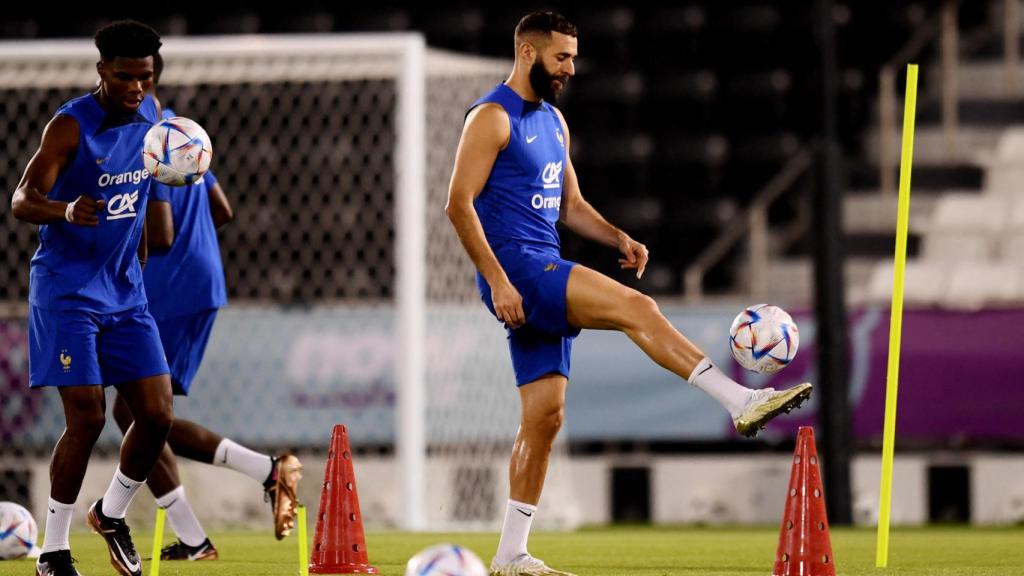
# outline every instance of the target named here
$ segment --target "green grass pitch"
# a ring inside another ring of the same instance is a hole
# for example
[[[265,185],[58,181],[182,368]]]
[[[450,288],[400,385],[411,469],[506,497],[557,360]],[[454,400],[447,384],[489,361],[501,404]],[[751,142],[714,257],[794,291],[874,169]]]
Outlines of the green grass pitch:
[[[778,528],[676,528],[616,527],[561,533],[537,533],[531,536],[530,551],[553,566],[585,576],[689,576],[770,575],[778,536]],[[1024,528],[941,527],[914,529],[898,528],[891,532],[889,568],[882,570],[874,569],[875,533],[873,529],[832,529],[832,541],[838,575],[1003,576],[1024,575]],[[293,576],[298,574],[298,551],[294,537],[277,543],[269,532],[227,532],[210,534],[221,555],[219,560],[211,562],[161,562],[160,576]],[[497,534],[414,534],[394,532],[370,532],[367,537],[370,560],[385,576],[403,576],[405,561],[419,549],[435,543],[450,541],[472,548],[488,563],[497,545]],[[73,553],[82,576],[113,575],[100,537],[78,532],[72,534]],[[0,576],[31,576],[34,572],[31,560],[0,562]],[[148,557],[152,547],[151,534],[138,532],[135,542],[144,557]],[[148,562],[143,573],[150,575]]]

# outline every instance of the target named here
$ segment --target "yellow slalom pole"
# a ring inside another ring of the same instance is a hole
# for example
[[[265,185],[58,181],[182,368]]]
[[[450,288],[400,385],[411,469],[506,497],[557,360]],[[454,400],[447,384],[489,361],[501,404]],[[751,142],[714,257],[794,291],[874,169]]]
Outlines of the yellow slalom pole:
[[[149,576],[158,576],[160,568],[160,558],[166,514],[166,509],[158,507],[157,509],[156,522],[154,530],[153,543],[153,548],[151,560]]]
[[[891,311],[887,383],[883,439],[882,466],[876,556],[876,568],[887,568],[892,488],[895,431],[897,408],[899,368],[908,226],[918,71],[917,64],[908,64],[907,74],[900,173],[893,288]]]
[[[308,548],[307,529],[306,508],[302,505],[297,506],[297,532],[298,544],[299,576],[309,576],[309,559]]]

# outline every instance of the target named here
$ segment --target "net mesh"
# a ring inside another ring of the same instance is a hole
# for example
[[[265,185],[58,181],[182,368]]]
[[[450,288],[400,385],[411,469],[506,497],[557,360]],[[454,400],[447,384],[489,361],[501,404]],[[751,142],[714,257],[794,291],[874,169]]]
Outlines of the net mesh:
[[[235,207],[235,221],[218,232],[231,304],[221,315],[190,398],[176,402],[176,412],[259,449],[325,450],[331,423],[344,416],[356,443],[388,446],[393,441],[394,353],[395,235],[395,162],[398,53],[378,37],[345,36],[310,39],[295,37],[166,42],[164,52],[166,68],[158,93],[163,104],[203,125],[214,140],[214,171]],[[426,161],[427,429],[428,455],[425,492],[433,503],[441,495],[448,501],[427,511],[430,526],[494,526],[500,521],[507,490],[507,460],[518,421],[518,403],[504,337],[479,302],[471,265],[443,212],[448,183],[466,108],[507,73],[508,64],[429,50],[426,61]],[[28,392],[26,309],[29,261],[37,245],[36,229],[3,212],[0,234],[6,241],[0,264],[0,301],[8,313],[0,326],[3,405],[0,423],[0,500],[46,502],[31,474],[44,473],[49,451],[64,426],[62,412],[53,390]],[[49,118],[61,103],[95,86],[94,48],[86,41],[0,46],[0,184],[13,192]],[[543,516],[549,524],[571,525],[574,514],[565,481],[565,442],[557,450],[544,500],[561,502]],[[98,448],[115,451],[119,439],[109,425]]]

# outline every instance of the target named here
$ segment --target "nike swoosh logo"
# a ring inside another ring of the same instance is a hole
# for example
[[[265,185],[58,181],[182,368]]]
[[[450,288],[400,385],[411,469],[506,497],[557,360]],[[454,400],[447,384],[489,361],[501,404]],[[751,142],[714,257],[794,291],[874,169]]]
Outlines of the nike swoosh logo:
[[[714,367],[711,365],[707,366],[707,367],[697,374],[697,376],[699,376]]]
[[[205,546],[201,548],[196,552],[188,555],[188,559],[189,561],[193,561],[195,560],[204,554],[205,554],[206,550],[207,550]]]
[[[528,137],[530,136],[526,137],[526,142],[527,144],[531,143],[537,139],[537,136]]]
[[[228,454],[228,450],[226,447],[222,461],[222,464],[226,464],[227,462]]]
[[[176,498],[173,500],[165,506],[163,507],[165,510],[170,508],[171,507],[177,502],[177,498]]]
[[[132,563],[124,552],[117,540],[114,540],[114,543],[117,548],[119,552],[119,556],[123,559],[126,567],[131,572],[139,572],[141,569],[141,561]]]
[[[124,488],[129,489],[130,489],[130,486],[121,481],[120,478],[117,478],[118,483],[122,485]]]
[[[52,514],[56,514],[56,511],[54,509],[50,508],[49,507],[49,512]]]
[[[530,517],[532,517],[533,513],[533,512],[524,511],[524,510],[517,508],[516,509],[516,510],[525,516]]]

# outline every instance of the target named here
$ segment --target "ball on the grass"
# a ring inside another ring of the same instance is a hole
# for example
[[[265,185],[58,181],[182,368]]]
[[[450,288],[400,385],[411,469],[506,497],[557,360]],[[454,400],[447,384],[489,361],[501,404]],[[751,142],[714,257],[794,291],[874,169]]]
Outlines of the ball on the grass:
[[[15,503],[6,501],[0,503],[0,560],[16,559],[26,557],[36,549],[35,544],[37,536],[37,525],[34,519],[27,509]]]
[[[405,576],[487,576],[488,572],[483,563],[471,550],[455,544],[438,544],[422,550],[410,559],[407,565]]]

